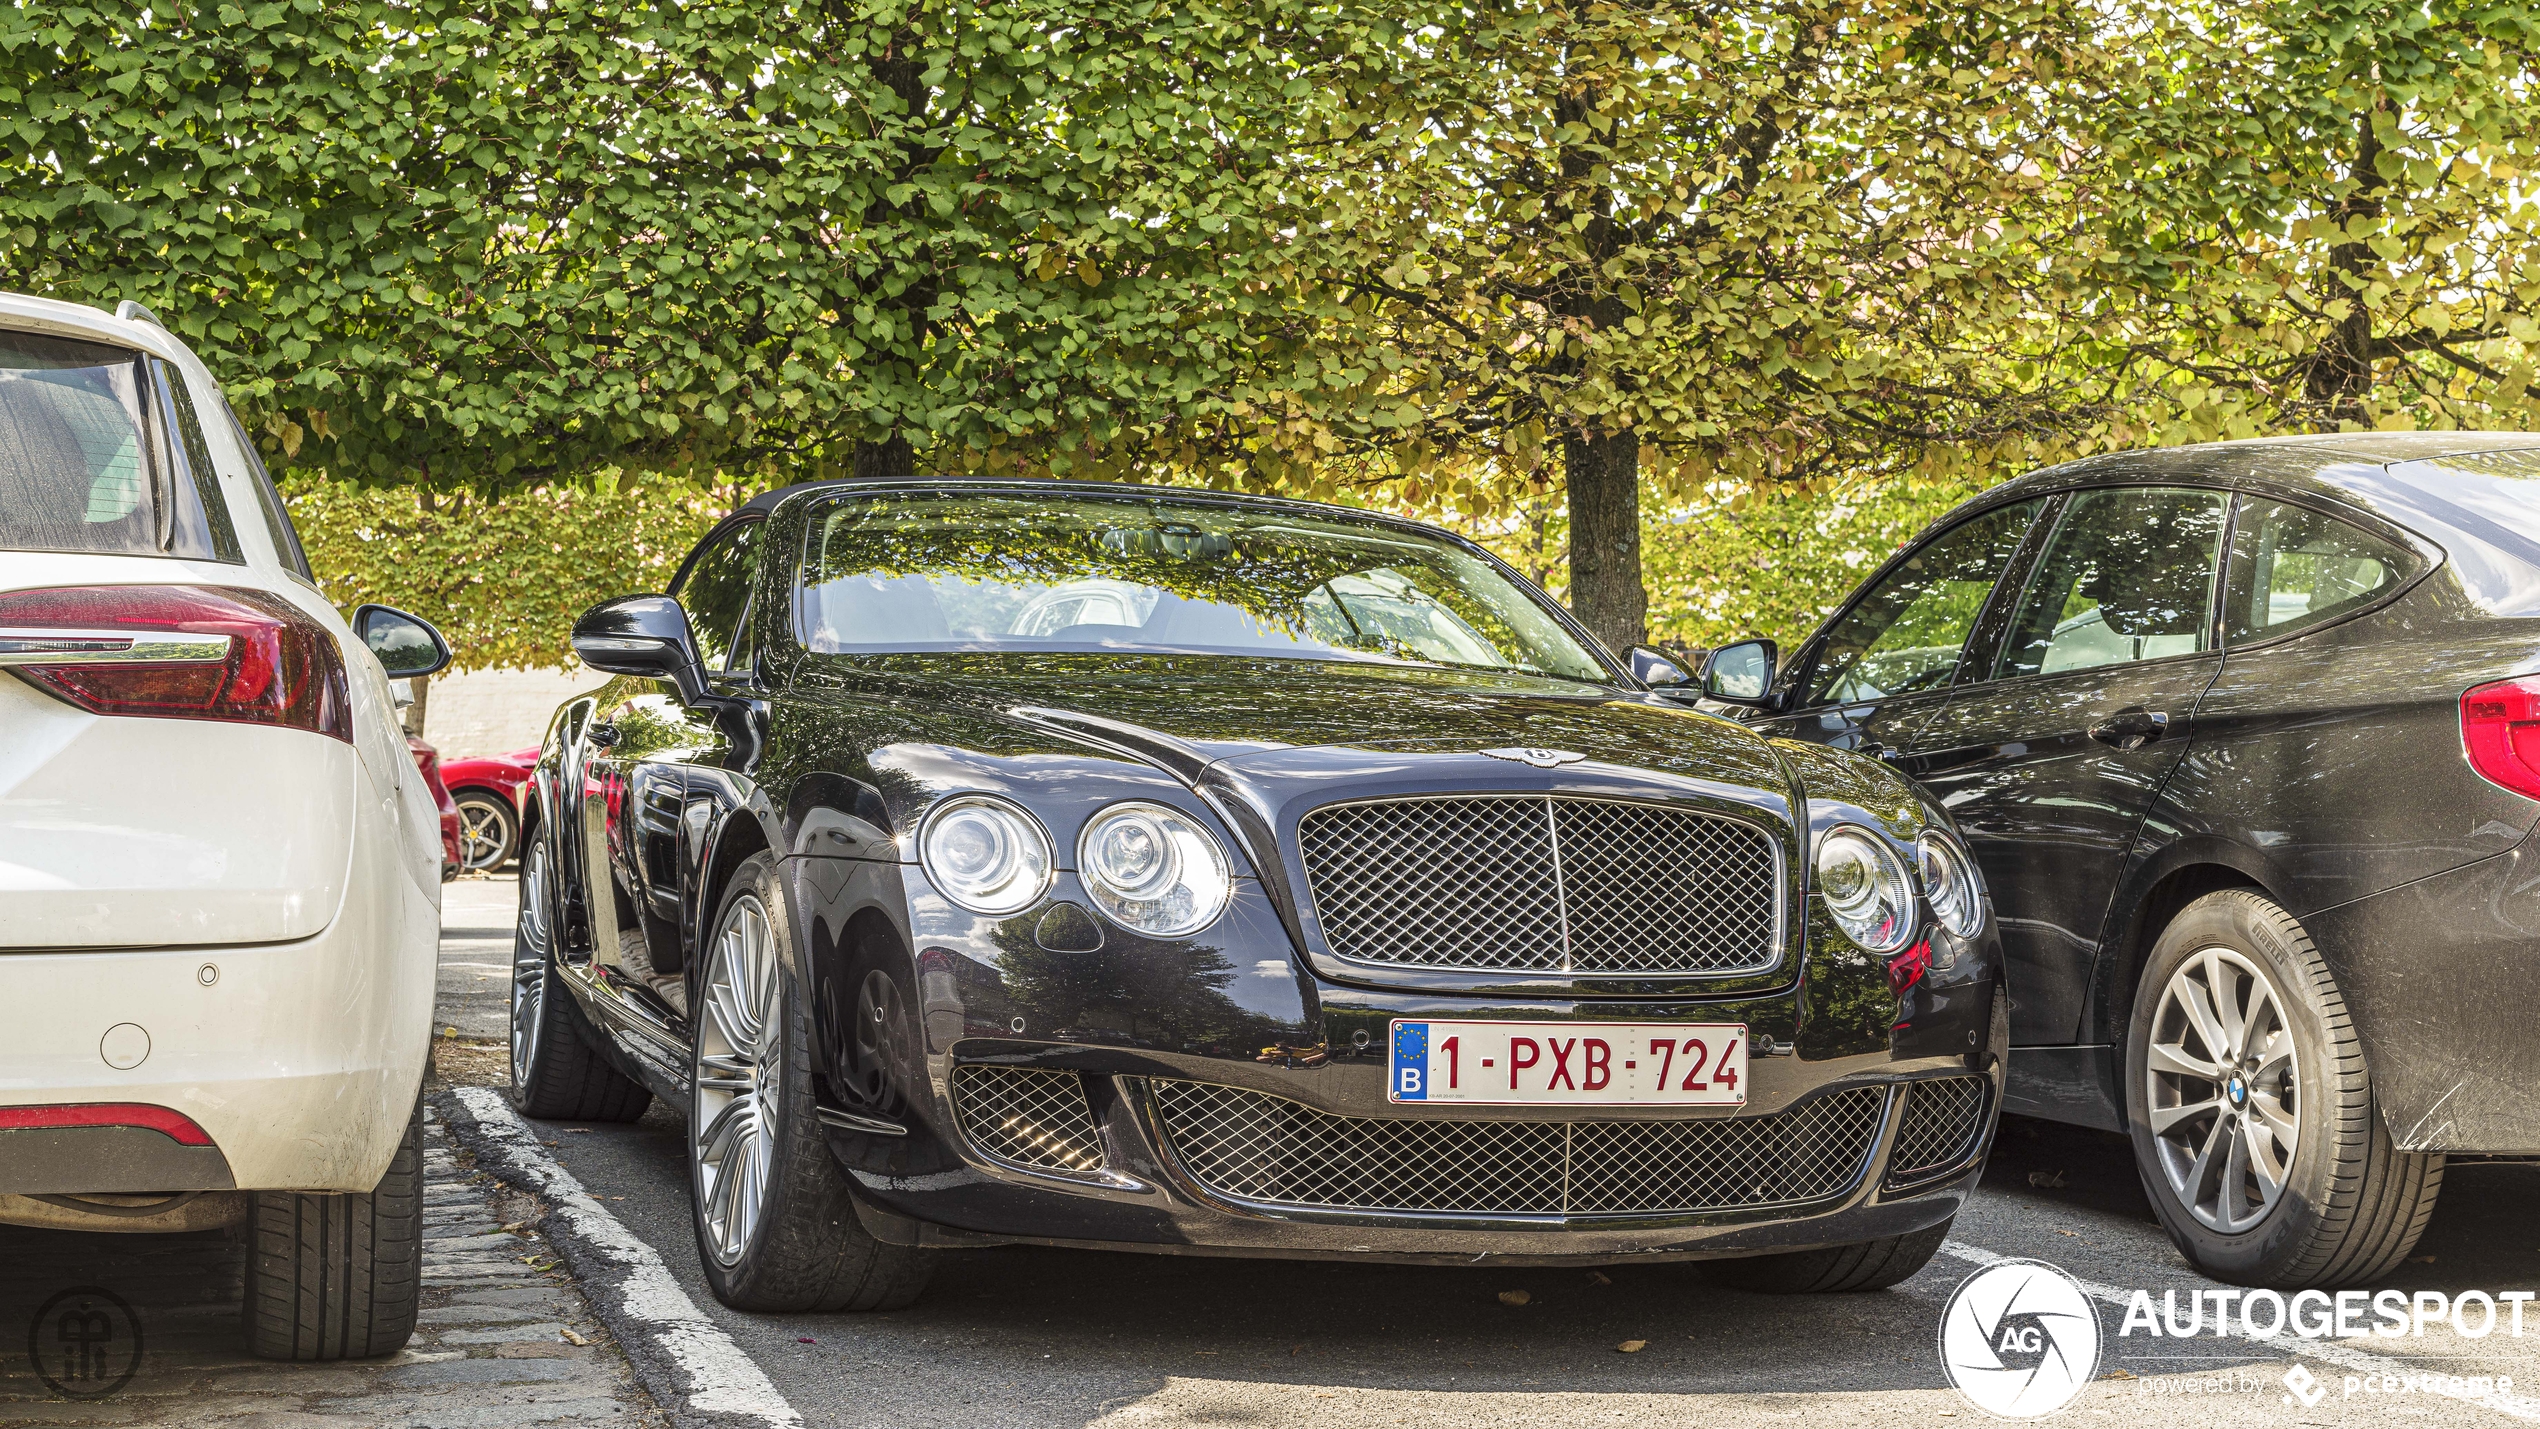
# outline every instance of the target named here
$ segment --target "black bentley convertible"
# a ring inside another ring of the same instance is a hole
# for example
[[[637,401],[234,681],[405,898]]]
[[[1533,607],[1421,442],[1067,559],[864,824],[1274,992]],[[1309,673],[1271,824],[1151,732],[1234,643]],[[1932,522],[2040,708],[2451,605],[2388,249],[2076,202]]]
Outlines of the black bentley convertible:
[[[1999,1103],[2008,1024],[1985,892],[1944,813],[1875,759],[1758,733],[1656,696],[1636,674],[1676,679],[1652,651],[1618,662],[1537,590],[1475,546],[1425,526],[1315,505],[1083,483],[927,482],[800,485],[751,501],[690,554],[670,593],[605,602],[576,625],[576,651],[615,682],[559,711],[535,773],[514,978],[513,1097],[534,1118],[633,1118],[658,1094],[685,1112],[697,1238],[709,1283],[728,1304],[754,1309],[886,1307],[919,1293],[932,1249],[1012,1243],[1460,1263],[1701,1259],[1756,1288],[1827,1291],[1894,1284],[1928,1260],[1979,1172]]]

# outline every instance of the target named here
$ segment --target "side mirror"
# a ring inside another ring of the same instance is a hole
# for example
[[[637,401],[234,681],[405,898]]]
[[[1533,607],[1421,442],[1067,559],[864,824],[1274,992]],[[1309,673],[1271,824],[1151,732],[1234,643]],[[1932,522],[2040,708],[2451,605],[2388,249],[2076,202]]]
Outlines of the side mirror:
[[[383,605],[365,604],[357,608],[350,623],[356,635],[380,662],[386,674],[393,679],[404,679],[434,674],[451,664],[452,652],[447,640],[430,624],[413,615]]]
[[[1758,639],[1733,643],[1713,649],[1703,663],[1701,681],[1704,697],[1728,703],[1755,706],[1768,706],[1773,700],[1772,690],[1777,664],[1777,644],[1772,640]]]
[[[1643,684],[1655,689],[1690,685],[1693,677],[1678,660],[1664,652],[1648,646],[1632,646],[1628,653],[1628,662],[1632,676]]]
[[[578,619],[571,633],[572,649],[587,666],[603,673],[644,677],[673,682],[683,703],[696,704],[707,695],[705,671],[687,618],[678,602],[666,595],[641,595],[616,598],[593,607]]]

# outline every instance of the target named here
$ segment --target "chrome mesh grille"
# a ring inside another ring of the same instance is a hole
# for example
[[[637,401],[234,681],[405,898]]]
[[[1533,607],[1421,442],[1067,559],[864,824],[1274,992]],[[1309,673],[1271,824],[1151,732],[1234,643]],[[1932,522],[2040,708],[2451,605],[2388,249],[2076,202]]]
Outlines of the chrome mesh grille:
[[[1909,1087],[1895,1148],[1889,1159],[1891,1179],[1952,1166],[1967,1158],[1982,1131],[1989,1085],[1983,1077],[1960,1077],[1916,1082]]]
[[[1328,948],[1339,957],[1365,962],[1454,969],[1647,973],[1720,973],[1765,967],[1774,960],[1779,888],[1777,845],[1763,830],[1741,821],[1678,808],[1564,797],[1495,795],[1427,798],[1335,805],[1312,811],[1300,822],[1299,843],[1310,896]]]
[[[1215,1084],[1160,1079],[1152,1085],[1170,1153],[1201,1186],[1230,1199],[1304,1207],[1501,1215],[1571,1215],[1712,1211],[1811,1201],[1842,1193],[1858,1181],[1881,1119],[1886,1094],[1878,1087],[1849,1088],[1784,1113],[1702,1121],[1578,1122],[1483,1122],[1425,1118],[1371,1119],[1332,1115],[1277,1096]]]
[[[1079,1073],[965,1064],[956,1069],[953,1082],[955,1107],[965,1132],[982,1151],[994,1159],[1029,1168],[1079,1172],[1097,1170],[1104,1161],[1099,1138]]]

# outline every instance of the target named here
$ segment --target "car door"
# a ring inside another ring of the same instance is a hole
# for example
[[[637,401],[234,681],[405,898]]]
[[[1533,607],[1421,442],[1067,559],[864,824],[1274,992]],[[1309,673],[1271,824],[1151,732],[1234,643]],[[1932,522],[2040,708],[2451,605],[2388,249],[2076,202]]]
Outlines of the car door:
[[[2220,666],[2214,631],[2217,575],[2230,498],[2224,491],[2181,487],[2117,487],[2080,491],[2065,499],[2027,569],[1992,650],[1977,653],[1983,677],[1965,679],[1922,727],[1905,767],[1952,812],[1986,878],[1999,918],[2008,972],[2014,1045],[2059,1045],[2075,1039],[2109,904],[2144,817],[2189,742],[2195,706]]]
[[[1768,734],[1894,757],[1915,748],[1921,726],[1948,697],[1967,645],[2003,573],[2010,567],[2042,508],[2042,499],[2016,503],[1976,515],[1931,536],[1864,590],[1827,629],[1802,649],[1790,678],[1797,693],[1793,709],[1753,721]]]
[[[729,744],[711,709],[684,705],[667,682],[624,678],[610,688],[591,738],[590,779],[605,822],[603,848],[609,908],[594,908],[595,957],[619,975],[627,995],[663,1022],[683,1022],[687,1012],[685,923],[694,845],[690,821],[691,767],[715,763]],[[720,530],[688,563],[675,587],[710,678],[726,673],[749,596],[759,524],[753,521]],[[604,896],[595,883],[594,904]]]

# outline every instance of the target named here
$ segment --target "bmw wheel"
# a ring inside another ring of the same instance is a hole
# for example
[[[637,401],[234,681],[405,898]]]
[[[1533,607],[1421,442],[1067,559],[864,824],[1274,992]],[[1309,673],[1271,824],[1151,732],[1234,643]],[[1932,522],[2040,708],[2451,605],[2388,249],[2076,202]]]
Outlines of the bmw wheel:
[[[2181,912],[2155,944],[2138,985],[2127,1050],[2128,1117],[2142,1181],[2165,1228],[2183,1253],[2204,1272],[2235,1283],[2285,1288],[2328,1287],[2372,1280],[2398,1266],[2421,1232],[2439,1194],[2445,1158],[2397,1150],[2375,1105],[2367,1066],[2334,979],[2298,921],[2256,892],[2232,889],[2202,898]]]
[[[512,857],[516,822],[510,806],[500,795],[477,788],[459,792],[454,799],[460,818],[461,867],[468,872],[490,871],[499,868]]]
[[[522,1114],[540,1119],[627,1122],[639,1119],[651,1099],[649,1090],[609,1065],[594,1048],[598,1030],[589,1028],[571,993],[561,985],[553,918],[556,901],[547,846],[542,839],[525,853],[519,877],[519,904],[510,992],[509,1037],[512,1075],[509,1099]]]
[[[702,958],[693,1019],[692,1098],[688,1144],[694,1228],[707,1281],[719,1300],[733,1308],[758,1311],[895,1309],[914,1302],[932,1271],[930,1252],[883,1243],[866,1231],[847,1180],[819,1128],[813,1100],[811,1013],[798,981],[775,861],[761,852],[736,869]]]

